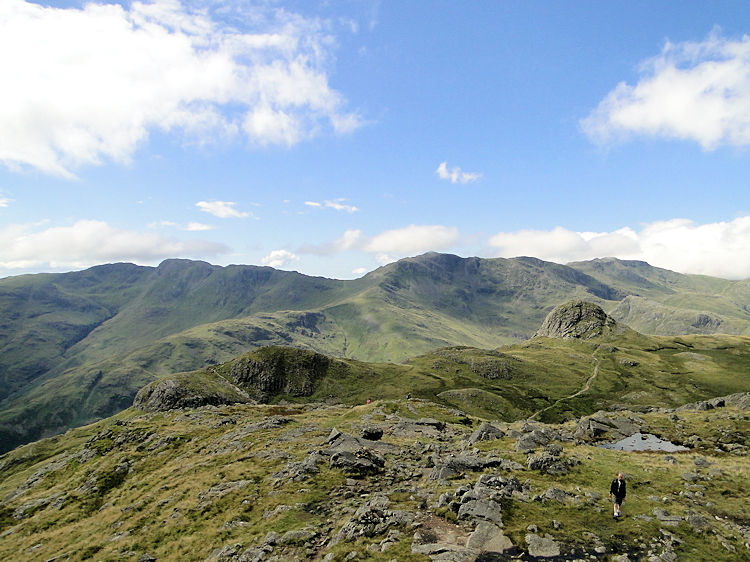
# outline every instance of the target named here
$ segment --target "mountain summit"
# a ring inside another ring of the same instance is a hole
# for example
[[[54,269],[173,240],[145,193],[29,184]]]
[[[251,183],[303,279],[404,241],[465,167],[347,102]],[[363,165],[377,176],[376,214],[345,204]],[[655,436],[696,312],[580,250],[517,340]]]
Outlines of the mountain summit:
[[[618,326],[617,322],[604,312],[602,308],[595,304],[579,300],[569,302],[556,307],[548,314],[539,330],[535,333],[535,337],[546,337],[562,339],[586,339],[615,332]]]

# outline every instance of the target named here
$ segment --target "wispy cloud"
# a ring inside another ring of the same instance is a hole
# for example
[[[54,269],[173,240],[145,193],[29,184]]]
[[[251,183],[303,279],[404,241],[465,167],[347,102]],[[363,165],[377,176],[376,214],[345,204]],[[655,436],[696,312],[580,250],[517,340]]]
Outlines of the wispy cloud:
[[[191,222],[186,225],[182,225],[178,223],[171,221],[161,221],[157,223],[153,223],[150,227],[161,227],[174,228],[185,231],[204,231],[213,230],[213,226],[195,222]]]
[[[440,179],[452,181],[450,183],[459,183],[464,184],[476,181],[482,177],[482,174],[474,172],[463,172],[460,167],[455,167],[449,170],[447,167],[447,162],[443,161],[437,168],[436,173]]]
[[[673,219],[644,225],[638,230],[628,227],[608,232],[578,232],[559,227],[548,231],[532,230],[499,233],[489,239],[489,245],[496,248],[495,256],[512,257],[524,255],[561,263],[604,257],[614,257],[647,261],[653,265],[685,273],[703,274],[732,279],[744,279],[750,276],[750,216],[743,216],[727,222],[700,224],[684,219]]]
[[[750,142],[750,36],[744,36],[739,41],[724,38],[716,28],[703,42],[666,43],[660,54],[644,62],[641,67],[641,76],[637,84],[631,85],[621,82],[606,96],[589,116],[581,121],[582,130],[593,140],[602,143],[624,138],[632,134],[697,141],[707,151],[722,145],[747,146]]]
[[[353,213],[359,211],[358,207],[343,203],[348,200],[344,198],[339,198],[334,200],[327,200],[323,202],[309,201],[305,201],[304,205],[315,208],[330,208],[339,211]]]
[[[142,232],[116,228],[103,221],[93,220],[81,220],[69,226],[38,228],[44,225],[11,225],[0,229],[0,268],[8,270],[31,268],[80,268],[108,262],[125,261],[146,264],[156,263],[169,257],[204,258],[214,257],[229,252],[229,248],[223,244],[197,240],[182,240],[163,236],[155,232]]]
[[[0,196],[0,208],[4,208],[8,207],[12,200],[8,198]]]
[[[337,211],[342,211],[346,212],[351,213],[357,212],[359,209],[355,206],[351,205],[347,205],[343,203],[347,199],[341,198],[335,200],[329,201],[325,201],[324,203],[326,207],[331,208]]]
[[[235,208],[236,202],[222,201],[200,201],[195,204],[200,210],[220,218],[247,218],[251,216],[250,212],[240,211]]]
[[[184,229],[187,231],[206,231],[213,230],[212,226],[206,224],[195,222],[189,222]]]
[[[12,169],[29,166],[50,174],[72,177],[76,168],[106,161],[127,162],[152,131],[182,132],[188,140],[203,143],[241,136],[252,145],[280,144],[288,147],[328,129],[340,134],[352,131],[363,123],[357,114],[346,110],[343,96],[329,86],[328,74],[334,42],[325,23],[265,4],[248,7],[242,20],[252,28],[242,31],[210,13],[217,5],[193,9],[174,0],[118,4],[88,3],[82,8],[57,8],[22,0],[0,1],[0,52],[15,55],[0,57],[0,131],[0,161]]]
[[[287,250],[281,249],[271,251],[270,254],[261,259],[262,264],[275,268],[283,268],[301,259],[298,256]]]

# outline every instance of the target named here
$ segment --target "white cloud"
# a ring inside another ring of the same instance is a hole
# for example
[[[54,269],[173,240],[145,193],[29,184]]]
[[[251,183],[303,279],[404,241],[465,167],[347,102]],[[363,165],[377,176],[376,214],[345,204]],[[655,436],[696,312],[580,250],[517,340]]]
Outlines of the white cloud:
[[[352,273],[356,275],[362,275],[367,273],[368,271],[368,269],[364,267],[360,267],[353,270],[352,269]]]
[[[364,246],[365,251],[377,254],[394,254],[403,256],[432,250],[436,251],[448,248],[458,240],[459,234],[457,228],[438,225],[411,225],[404,228],[385,231],[371,238]]]
[[[461,183],[463,184],[475,181],[481,178],[483,174],[464,172],[459,167],[455,167],[450,170],[447,167],[447,162],[443,161],[437,168],[436,172],[440,179],[449,180],[453,183]]]
[[[581,121],[582,130],[594,141],[605,142],[626,136],[631,133],[658,137],[695,140],[707,151],[722,145],[743,146],[750,144],[750,36],[744,36],[739,40],[731,40],[723,37],[715,29],[703,42],[666,43],[660,54],[644,63],[641,68],[641,76],[635,87],[622,82],[606,96],[589,116]]]
[[[624,259],[644,260],[655,266],[686,273],[702,274],[732,279],[750,278],[750,216],[743,216],[727,222],[697,224],[685,219],[674,219],[647,224],[637,231],[628,227],[610,232],[593,233],[572,231],[559,227],[549,231],[522,231],[507,233],[501,232],[489,239],[489,245],[497,249],[496,255],[506,257],[525,255],[560,263],[612,256]]]
[[[7,208],[12,200],[8,198],[2,197],[0,195],[0,208]]]
[[[321,208],[322,206],[322,204],[318,202],[310,201],[306,201],[305,200],[304,205],[316,208]]]
[[[282,268],[294,262],[299,261],[299,257],[293,253],[283,249],[271,251],[269,255],[262,258],[261,263],[274,268]]]
[[[202,211],[213,215],[219,218],[246,218],[251,216],[249,212],[239,211],[233,207],[237,204],[234,202],[222,201],[200,201],[195,204]]]
[[[13,169],[29,166],[47,173],[71,177],[76,168],[106,161],[127,162],[153,131],[181,132],[194,142],[203,143],[243,135],[251,145],[281,144],[289,147],[328,128],[342,134],[362,124],[359,116],[344,109],[345,99],[327,83],[334,39],[325,32],[325,23],[268,5],[250,6],[233,15],[232,26],[210,11],[223,9],[218,3],[198,10],[174,0],[120,4],[87,3],[82,9],[52,7],[21,0],[5,0],[0,3],[0,52],[14,55],[0,57],[0,131],[0,162]]]
[[[302,253],[321,255],[329,255],[353,249],[358,249],[361,244],[362,238],[362,232],[358,229],[351,229],[344,232],[342,236],[332,242],[316,245],[310,244],[302,246],[298,251]]]
[[[153,232],[146,233],[116,228],[103,221],[91,220],[81,220],[70,226],[39,229],[40,225],[11,225],[0,229],[0,267],[6,270],[36,268],[80,268],[108,262],[125,261],[146,264],[156,263],[169,257],[204,258],[212,257],[229,252],[229,248],[222,244],[197,240],[181,240],[165,237]]]

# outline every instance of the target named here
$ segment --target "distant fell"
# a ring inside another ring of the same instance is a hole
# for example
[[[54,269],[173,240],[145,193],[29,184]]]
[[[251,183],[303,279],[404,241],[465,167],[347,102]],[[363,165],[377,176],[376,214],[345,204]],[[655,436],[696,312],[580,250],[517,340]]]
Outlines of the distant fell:
[[[555,306],[575,299],[594,303],[615,319],[643,333],[669,335],[704,333],[750,334],[750,283],[683,275],[644,264],[611,259],[562,265],[527,257],[487,259],[430,253],[388,264],[354,281],[333,280],[265,267],[237,265],[223,267],[190,260],[167,260],[156,268],[114,263],[72,273],[28,275],[0,279],[0,450],[113,414],[130,405],[139,388],[160,377],[224,362],[259,347],[274,345],[293,346],[332,356],[364,361],[397,362],[443,347],[460,345],[488,349],[523,341],[533,336],[546,316]]]

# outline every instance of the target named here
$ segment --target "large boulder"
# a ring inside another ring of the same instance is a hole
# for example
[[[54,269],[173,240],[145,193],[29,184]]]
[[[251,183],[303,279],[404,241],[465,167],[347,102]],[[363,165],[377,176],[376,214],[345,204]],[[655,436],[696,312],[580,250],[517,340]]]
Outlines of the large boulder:
[[[548,314],[535,336],[566,339],[586,339],[603,335],[615,333],[618,328],[616,321],[605,313],[603,309],[597,305],[586,301],[571,301],[555,308]]]

